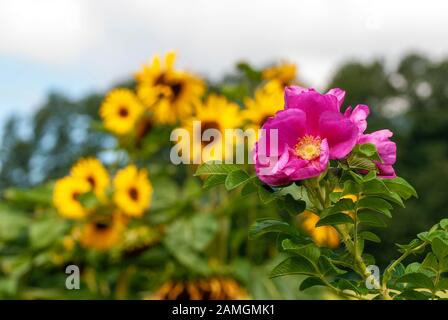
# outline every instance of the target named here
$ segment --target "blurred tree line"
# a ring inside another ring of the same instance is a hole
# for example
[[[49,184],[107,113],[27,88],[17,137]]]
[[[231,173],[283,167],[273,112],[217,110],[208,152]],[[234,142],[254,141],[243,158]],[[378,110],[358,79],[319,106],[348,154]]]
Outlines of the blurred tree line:
[[[381,247],[381,255],[377,255],[381,266],[387,265],[395,255],[394,243],[405,243],[419,233],[446,216],[445,211],[448,204],[448,199],[445,195],[448,177],[448,60],[435,62],[422,55],[408,55],[393,69],[386,67],[385,62],[380,60],[369,63],[351,62],[344,64],[338,69],[327,87],[341,87],[347,91],[346,105],[366,104],[370,106],[369,129],[373,130],[389,128],[395,133],[394,139],[398,146],[398,156],[396,168],[399,174],[413,184],[419,193],[420,199],[407,202],[407,209],[398,209],[389,223],[390,227],[379,232],[384,244],[370,244],[372,252]],[[110,136],[92,128],[90,124],[98,120],[98,110],[103,94],[93,94],[79,100],[73,101],[62,95],[53,93],[49,95],[46,103],[26,122],[22,119],[13,117],[5,124],[1,141],[0,164],[0,190],[11,186],[28,187],[65,175],[71,165],[79,158],[86,155],[101,156],[98,152],[114,145],[114,141]],[[228,86],[229,95],[243,95],[246,90],[232,87],[233,78],[237,75],[226,77],[223,84]]]

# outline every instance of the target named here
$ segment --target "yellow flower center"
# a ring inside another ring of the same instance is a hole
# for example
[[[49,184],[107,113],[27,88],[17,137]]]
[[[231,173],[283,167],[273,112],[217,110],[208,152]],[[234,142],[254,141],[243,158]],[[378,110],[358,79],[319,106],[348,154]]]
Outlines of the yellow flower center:
[[[317,137],[314,137],[310,135],[306,135],[299,139],[299,140],[294,149],[297,156],[305,160],[312,160],[320,156],[321,152],[321,139]]]

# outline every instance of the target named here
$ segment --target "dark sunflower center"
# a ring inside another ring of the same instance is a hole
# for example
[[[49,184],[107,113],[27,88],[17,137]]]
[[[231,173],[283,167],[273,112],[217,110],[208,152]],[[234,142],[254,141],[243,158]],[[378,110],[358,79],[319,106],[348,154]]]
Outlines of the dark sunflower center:
[[[215,121],[204,121],[206,122],[202,122],[201,127],[201,136],[206,130],[210,129],[214,129],[219,130],[219,124]]]
[[[127,108],[123,106],[119,108],[119,116],[124,118],[128,116],[129,114],[129,112]]]
[[[132,200],[137,201],[139,197],[139,195],[138,190],[134,187],[133,187],[129,189],[129,195]]]
[[[94,188],[96,184],[95,178],[93,176],[89,176],[87,179],[88,183],[90,184],[92,188]]]
[[[73,200],[77,201],[80,194],[79,192],[74,192],[72,195]]]
[[[95,222],[94,226],[96,227],[94,228],[100,231],[103,231],[109,228],[110,227],[110,223],[105,221],[98,221],[96,222]]]
[[[170,88],[171,92],[171,100],[174,101],[179,97],[183,90],[183,83],[180,81],[173,80],[167,79],[166,74],[162,74],[154,81],[154,85],[159,86],[166,86]]]
[[[214,129],[219,130],[219,124],[215,121],[204,121],[206,122],[202,122],[201,127],[201,138],[202,136],[206,130],[210,129]],[[211,136],[210,143],[214,141],[214,136]],[[204,142],[203,140],[202,145],[207,144],[210,142]]]
[[[183,84],[180,82],[176,82],[169,84],[169,85],[173,95],[172,98],[174,100],[176,100],[179,96],[181,93],[183,88]]]

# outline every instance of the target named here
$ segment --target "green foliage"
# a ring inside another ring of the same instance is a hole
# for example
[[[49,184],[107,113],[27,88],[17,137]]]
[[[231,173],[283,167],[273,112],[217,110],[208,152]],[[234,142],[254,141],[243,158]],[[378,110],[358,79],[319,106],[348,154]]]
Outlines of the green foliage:
[[[300,285],[301,291],[316,286],[326,287],[343,297],[362,299],[374,298],[391,299],[436,299],[443,297],[448,281],[442,276],[448,269],[448,223],[446,218],[427,232],[419,233],[418,238],[405,245],[398,245],[402,255],[385,269],[381,278],[376,279],[377,287],[367,288],[365,284],[369,279],[368,265],[376,263],[374,257],[364,252],[365,241],[380,243],[381,237],[367,229],[388,226],[384,219],[391,219],[394,206],[404,207],[404,200],[418,196],[415,190],[404,178],[381,179],[376,176],[376,167],[374,161],[380,161],[375,146],[367,144],[357,147],[347,160],[338,164],[339,171],[336,175],[328,173],[303,183],[305,193],[295,191],[296,185],[286,187],[274,188],[263,184],[252,177],[242,168],[225,166],[219,169],[216,164],[204,164],[199,167],[196,174],[203,174],[225,176],[225,184],[228,190],[236,189],[241,186],[243,196],[253,193],[257,184],[259,203],[267,204],[275,201],[279,209],[287,213],[282,220],[269,218],[257,220],[248,231],[251,239],[270,233],[277,234],[280,242],[279,248],[287,256],[269,273],[272,278],[295,275],[304,277]],[[319,248],[288,219],[306,209],[315,212],[320,217],[315,227],[335,227],[344,243],[346,251],[335,251],[325,248]],[[422,255],[429,249],[421,263],[414,262],[406,266],[402,263],[409,255]],[[245,184],[251,186],[251,192],[245,191]],[[347,274],[357,274],[355,278],[347,278]],[[343,186],[336,190],[334,186]]]

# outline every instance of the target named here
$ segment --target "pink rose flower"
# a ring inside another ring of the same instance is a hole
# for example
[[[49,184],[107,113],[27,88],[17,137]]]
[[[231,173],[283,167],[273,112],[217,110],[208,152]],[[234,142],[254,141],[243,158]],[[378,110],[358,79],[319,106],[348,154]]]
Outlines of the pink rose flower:
[[[254,157],[257,176],[265,183],[274,186],[285,185],[294,181],[307,179],[318,176],[327,169],[329,159],[341,159],[348,155],[358,141],[359,131],[357,126],[352,120],[341,113],[340,109],[345,93],[342,89],[333,89],[325,94],[321,94],[312,89],[308,89],[294,86],[285,88],[285,110],[279,111],[263,125],[263,130],[259,140],[256,145]]]

